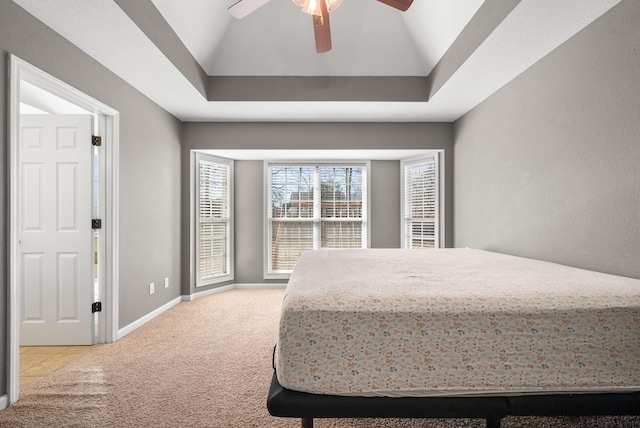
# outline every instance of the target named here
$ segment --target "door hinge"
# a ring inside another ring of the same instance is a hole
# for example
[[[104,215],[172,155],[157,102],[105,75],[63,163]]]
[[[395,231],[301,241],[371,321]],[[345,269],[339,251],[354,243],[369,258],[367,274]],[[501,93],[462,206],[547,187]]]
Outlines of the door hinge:
[[[102,226],[101,219],[92,219],[91,223],[92,227],[92,229],[97,230],[102,228]]]
[[[95,146],[101,146],[102,144],[102,140],[101,136],[92,136],[92,145]]]
[[[100,302],[95,302],[93,303],[92,304],[92,308],[91,306],[92,313],[101,312],[102,310],[102,303]]]

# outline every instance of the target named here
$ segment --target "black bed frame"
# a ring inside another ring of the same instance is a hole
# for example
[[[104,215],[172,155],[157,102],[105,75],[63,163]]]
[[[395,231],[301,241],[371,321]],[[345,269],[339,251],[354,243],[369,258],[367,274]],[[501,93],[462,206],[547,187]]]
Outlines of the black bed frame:
[[[301,428],[313,428],[313,418],[486,418],[487,428],[500,428],[501,419],[507,416],[585,416],[608,415],[640,415],[640,393],[573,394],[476,397],[405,397],[401,398],[381,397],[364,397],[321,395],[299,392],[286,389],[280,385],[274,372],[267,400],[268,410],[271,416],[301,418]]]

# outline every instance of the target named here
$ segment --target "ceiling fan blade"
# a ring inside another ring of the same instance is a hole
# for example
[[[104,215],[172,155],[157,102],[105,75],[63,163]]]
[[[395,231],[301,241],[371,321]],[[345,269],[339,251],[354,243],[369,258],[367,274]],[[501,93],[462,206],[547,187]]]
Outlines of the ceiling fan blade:
[[[321,53],[328,52],[332,47],[330,30],[329,13],[325,1],[321,1],[321,7],[322,15],[319,16],[313,15],[314,35],[315,35],[316,49],[317,53]]]
[[[377,0],[394,8],[402,11],[406,11],[412,4],[414,0]]]
[[[270,1],[271,0],[240,0],[228,8],[229,13],[236,19],[241,19],[243,18],[257,9]]]

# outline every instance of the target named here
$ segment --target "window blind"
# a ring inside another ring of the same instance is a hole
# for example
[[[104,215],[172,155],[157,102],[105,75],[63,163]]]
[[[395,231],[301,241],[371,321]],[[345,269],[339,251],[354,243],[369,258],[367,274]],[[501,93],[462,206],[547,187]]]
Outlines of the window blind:
[[[362,172],[361,168],[327,166],[319,167],[321,186],[321,221],[320,225],[321,231],[320,248],[361,248],[363,224],[362,220],[363,208],[362,181]]]
[[[439,204],[438,161],[437,154],[404,164],[404,208],[404,244],[406,248],[434,248],[439,246],[438,220]]]
[[[268,273],[288,273],[292,271],[299,256],[303,251],[321,248],[361,248],[366,246],[365,215],[366,211],[364,186],[366,173],[364,165],[269,165],[268,172],[269,211],[268,216],[269,250]]]
[[[202,282],[230,274],[230,235],[231,229],[230,206],[230,164],[217,162],[198,157],[198,192],[197,209],[198,215],[197,248],[198,253],[197,262],[198,281],[202,286]]]

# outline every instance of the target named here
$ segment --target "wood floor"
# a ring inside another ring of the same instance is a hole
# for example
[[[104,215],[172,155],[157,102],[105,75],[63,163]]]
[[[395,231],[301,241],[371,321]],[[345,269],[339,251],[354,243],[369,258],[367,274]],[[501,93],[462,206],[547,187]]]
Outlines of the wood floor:
[[[82,354],[92,349],[92,346],[25,346],[20,348],[20,390],[43,377],[65,365]]]

